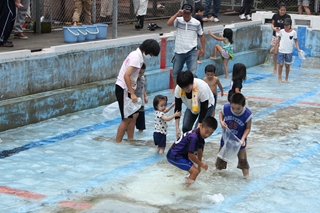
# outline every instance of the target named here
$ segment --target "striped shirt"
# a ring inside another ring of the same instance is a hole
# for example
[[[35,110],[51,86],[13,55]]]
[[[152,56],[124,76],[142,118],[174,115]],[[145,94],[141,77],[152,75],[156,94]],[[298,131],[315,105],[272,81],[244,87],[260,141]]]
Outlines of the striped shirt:
[[[189,22],[187,22],[182,18],[184,17],[177,17],[174,22],[174,26],[177,28],[175,42],[175,53],[179,54],[186,53],[193,49],[197,47],[197,41],[198,35],[202,35],[203,31],[200,22],[196,19],[192,17]]]

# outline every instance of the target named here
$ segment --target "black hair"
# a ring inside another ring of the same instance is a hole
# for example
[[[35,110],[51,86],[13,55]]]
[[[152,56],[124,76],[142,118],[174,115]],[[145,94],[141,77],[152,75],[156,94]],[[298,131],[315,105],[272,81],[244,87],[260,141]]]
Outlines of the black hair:
[[[232,78],[233,81],[240,79],[243,81],[247,80],[246,79],[246,66],[244,64],[240,63],[235,63],[233,67]]]
[[[140,69],[144,69],[145,71],[146,67],[145,63],[143,63]]]
[[[146,54],[144,55],[158,56],[158,55],[160,51],[160,46],[158,42],[156,40],[152,39],[148,39],[144,41],[139,47],[140,50]]]
[[[204,118],[201,123],[202,125],[202,127],[208,127],[214,129],[212,130],[216,130],[218,125],[217,121],[214,117],[210,116],[208,116]]]
[[[230,103],[233,104],[238,104],[244,107],[245,106],[245,102],[246,100],[243,94],[239,93],[235,93],[231,96],[230,101]]]
[[[287,7],[285,3],[283,2],[282,2],[278,5],[278,9],[280,9],[282,7]]]
[[[223,37],[227,38],[232,45],[233,43],[233,38],[232,40],[233,36],[233,33],[232,29],[228,28],[225,28],[223,32]]]
[[[205,10],[203,5],[198,5],[195,7],[195,11],[196,13],[200,11],[201,12]]]
[[[210,72],[211,72],[215,73],[216,71],[216,67],[212,64],[210,64],[206,66],[205,69],[205,73]]]
[[[162,95],[156,95],[153,100],[153,106],[155,110],[158,110],[157,107],[160,101],[164,100],[167,101],[167,97]]]
[[[176,81],[177,85],[181,88],[184,88],[190,85],[191,84],[193,84],[194,78],[194,77],[191,71],[187,70],[188,71],[183,71],[179,72],[179,75],[178,73]]]

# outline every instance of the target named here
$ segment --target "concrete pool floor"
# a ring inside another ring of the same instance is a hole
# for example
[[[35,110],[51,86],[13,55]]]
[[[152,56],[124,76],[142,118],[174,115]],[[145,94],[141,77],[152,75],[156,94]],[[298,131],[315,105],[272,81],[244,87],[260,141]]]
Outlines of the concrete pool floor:
[[[253,113],[253,121],[252,130],[248,138],[248,157],[251,180],[247,181],[242,178],[241,170],[236,169],[236,163],[229,165],[226,171],[216,172],[213,166],[218,152],[221,131],[220,127],[207,141],[204,152],[204,160],[209,166],[208,171],[202,171],[195,183],[188,188],[184,186],[184,178],[188,174],[169,164],[164,156],[157,155],[152,141],[153,125],[153,115],[152,100],[155,95],[160,93],[168,96],[170,103],[174,100],[170,90],[149,94],[149,102],[146,107],[146,120],[147,130],[141,135],[136,132],[134,142],[123,142],[117,145],[114,141],[117,128],[120,121],[119,113],[115,104],[108,105],[108,117],[103,116],[104,106],[67,115],[0,133],[1,156],[0,181],[0,208],[2,212],[159,212],[315,212],[319,212],[320,206],[318,191],[320,184],[320,135],[319,131],[320,115],[320,79],[318,58],[309,58],[299,67],[292,67],[288,83],[278,83],[270,63],[247,69],[247,79],[243,86],[242,92],[248,99],[248,106]],[[169,121],[168,148],[174,140],[174,123]],[[219,96],[216,114],[227,101],[225,96]],[[226,93],[230,80],[219,76]]]

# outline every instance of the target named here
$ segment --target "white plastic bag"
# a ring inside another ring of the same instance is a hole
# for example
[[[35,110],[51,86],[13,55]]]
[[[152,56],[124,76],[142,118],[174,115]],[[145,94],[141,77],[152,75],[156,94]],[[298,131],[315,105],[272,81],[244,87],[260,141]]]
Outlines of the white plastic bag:
[[[241,140],[234,135],[230,130],[229,128],[225,128],[227,129],[223,130],[223,134],[224,146],[223,146],[218,154],[218,157],[223,160],[229,163],[232,163],[235,159],[241,147]]]
[[[299,53],[298,51],[298,55],[301,60],[305,60],[306,58],[305,57],[306,53],[302,50],[301,49]]]
[[[128,118],[128,116],[129,116],[135,112],[139,110],[142,104],[142,102],[141,98],[138,97],[137,100],[137,102],[132,102],[131,98],[127,97],[126,97],[124,101],[124,118]]]

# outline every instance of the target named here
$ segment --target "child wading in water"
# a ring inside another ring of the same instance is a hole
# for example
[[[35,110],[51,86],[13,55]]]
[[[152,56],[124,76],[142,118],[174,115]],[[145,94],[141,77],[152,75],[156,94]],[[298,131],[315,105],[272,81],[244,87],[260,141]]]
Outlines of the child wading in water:
[[[223,32],[223,35],[219,37],[214,35],[210,30],[208,32],[213,38],[219,41],[223,41],[223,47],[219,46],[221,45],[216,44],[214,48],[214,55],[209,58],[216,61],[217,53],[218,52],[219,52],[221,56],[221,60],[223,60],[225,71],[225,78],[228,78],[228,63],[229,59],[233,60],[234,56],[233,55],[233,32],[231,29],[227,28],[225,28]]]
[[[245,107],[246,98],[240,93],[236,93],[231,97],[231,101],[229,104],[225,104],[223,107],[219,117],[221,126],[224,129],[229,128],[234,135],[241,140],[241,147],[238,153],[238,164],[237,168],[242,169],[243,177],[248,180],[250,179],[249,174],[249,165],[247,159],[246,149],[247,141],[247,137],[251,131],[252,115],[251,111]],[[227,162],[226,162],[218,157],[216,163],[216,169],[221,170],[227,168]],[[221,137],[220,146],[220,150],[224,145],[224,141]]]
[[[214,108],[213,110],[212,117],[216,116],[215,115],[215,111],[217,100],[217,86],[219,87],[221,94],[222,97],[223,95],[223,88],[218,77],[215,76],[216,71],[216,67],[212,64],[210,64],[205,67],[205,75],[207,76],[202,79],[207,83],[211,90],[215,100]]]
[[[188,171],[190,175],[186,179],[186,186],[188,186],[194,182],[199,174],[202,168],[206,170],[208,169],[208,165],[202,161],[203,152],[205,143],[204,139],[208,138],[216,130],[217,126],[217,120],[209,115],[203,119],[198,128],[185,133],[175,142],[172,145],[167,154],[167,158],[168,162],[182,170]]]
[[[281,83],[282,81],[282,70],[284,63],[285,65],[286,71],[285,82],[288,83],[288,78],[290,70],[290,66],[292,62],[292,57],[293,45],[295,44],[297,49],[299,52],[301,51],[297,40],[297,34],[295,30],[291,29],[292,21],[289,17],[284,20],[284,29],[280,30],[280,31],[276,45],[280,44],[279,45],[279,51],[277,60],[278,68],[278,82]]]
[[[144,75],[146,68],[146,66],[144,62],[139,72],[138,78],[137,81],[137,86],[135,92],[136,96],[141,98],[142,102],[141,108],[139,110],[139,114],[136,120],[136,127],[139,131],[139,134],[143,134],[143,132],[146,128],[145,121],[145,110],[144,105],[148,103],[148,98],[145,87],[145,79]]]
[[[246,67],[245,65],[241,63],[236,63],[238,64],[234,64],[233,69],[232,75],[232,79],[230,83],[230,89],[228,93],[228,100],[230,103],[231,96],[236,93],[241,93],[242,86],[242,82],[246,80]]]
[[[157,146],[157,153],[162,154],[163,154],[166,146],[166,142],[167,128],[168,126],[166,122],[172,120],[173,118],[181,116],[181,112],[177,111],[172,115],[170,116],[165,116],[165,113],[169,111],[176,104],[172,103],[168,108],[166,108],[167,102],[167,97],[162,95],[158,95],[154,97],[153,104],[155,110],[156,110],[155,114],[154,119],[155,128],[153,136],[155,145]]]

